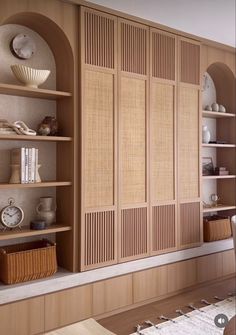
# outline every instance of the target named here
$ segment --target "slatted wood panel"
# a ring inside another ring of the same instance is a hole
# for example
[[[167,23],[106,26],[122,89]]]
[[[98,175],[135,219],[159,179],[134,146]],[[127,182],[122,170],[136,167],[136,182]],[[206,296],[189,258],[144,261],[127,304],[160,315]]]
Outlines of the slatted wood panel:
[[[152,31],[151,35],[152,51],[152,59],[151,63],[152,67],[152,76],[154,77],[171,80],[175,80],[175,55],[176,51],[175,44],[175,37],[158,32]]]
[[[180,237],[181,245],[186,245],[195,243],[200,242],[200,203],[198,202],[194,202],[190,203],[180,204]]]
[[[101,212],[97,212],[89,213],[85,214],[85,266],[89,266],[113,261],[115,257],[115,222],[114,211],[105,211]]]
[[[85,62],[88,64],[109,68],[114,68],[114,61],[115,47],[114,43],[115,37],[115,21],[108,17],[90,11],[86,12],[86,10],[84,14],[85,44],[85,50],[84,48],[85,56]]]
[[[123,77],[121,81],[120,112],[120,147],[121,169],[121,200],[122,204],[129,204],[141,202],[142,203],[146,201],[146,109],[145,105],[146,101],[146,81],[133,78]]]
[[[181,51],[180,60],[180,78],[181,82],[182,82],[199,85],[200,71],[200,45],[196,44],[183,40],[181,40],[180,43],[180,53]]]
[[[179,87],[179,99],[178,122],[178,130],[179,162],[179,195],[180,199],[191,199],[199,197],[199,93],[198,89],[190,87]]]
[[[148,48],[147,39],[148,38],[147,29],[128,23],[120,22],[121,28],[121,70],[123,71],[135,73],[143,75],[147,75],[147,46]]]
[[[85,165],[84,169],[85,185],[85,207],[91,207],[108,206],[114,204],[114,106],[113,108],[114,100],[114,79],[112,74],[92,71],[86,71],[85,78],[84,115],[85,122],[84,125],[84,132],[85,144],[84,148],[85,152]]]
[[[133,208],[129,209],[123,209],[121,212],[121,258],[128,258],[146,254],[147,252],[147,208]]]
[[[175,235],[176,231],[175,224],[175,204],[171,205],[165,205],[152,207],[152,251],[160,251],[169,249],[175,247],[176,243]]]
[[[175,198],[175,189],[174,185],[175,181],[174,176],[175,172],[174,165],[174,95],[175,86],[154,82],[152,82],[151,108],[151,121],[150,125],[151,129],[151,182],[152,200],[171,200]]]

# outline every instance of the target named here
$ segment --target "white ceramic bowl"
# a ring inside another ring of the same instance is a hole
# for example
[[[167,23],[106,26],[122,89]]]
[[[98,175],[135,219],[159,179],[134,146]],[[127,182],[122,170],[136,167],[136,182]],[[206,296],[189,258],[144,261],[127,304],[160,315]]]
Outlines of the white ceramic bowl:
[[[27,87],[38,88],[38,86],[44,83],[47,79],[50,73],[50,70],[41,70],[35,69],[22,65],[13,65],[12,64],[11,69],[16,78],[22,83],[26,85]]]

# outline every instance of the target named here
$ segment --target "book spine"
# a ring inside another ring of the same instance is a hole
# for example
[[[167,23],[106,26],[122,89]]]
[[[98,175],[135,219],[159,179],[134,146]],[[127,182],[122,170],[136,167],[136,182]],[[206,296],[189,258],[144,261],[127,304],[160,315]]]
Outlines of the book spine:
[[[29,152],[28,167],[28,182],[31,183],[32,183],[32,148],[29,148]]]
[[[35,152],[35,182],[37,182],[37,178],[38,164],[38,149],[36,149]]]
[[[21,170],[20,168],[21,172],[21,183],[25,183],[26,182],[25,175],[25,148],[23,148],[25,147],[21,148]]]
[[[36,149],[34,148],[32,148],[32,154],[31,169],[31,182],[34,183],[35,183],[36,179],[35,181],[35,163],[36,153]]]
[[[25,148],[25,183],[29,183],[29,168],[28,170],[29,164],[29,149],[27,148]]]

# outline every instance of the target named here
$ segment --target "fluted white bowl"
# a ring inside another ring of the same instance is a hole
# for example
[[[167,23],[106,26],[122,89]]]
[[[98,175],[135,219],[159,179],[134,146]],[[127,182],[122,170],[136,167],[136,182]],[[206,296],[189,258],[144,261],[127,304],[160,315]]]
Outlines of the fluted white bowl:
[[[15,76],[21,83],[25,84],[25,86],[34,88],[38,88],[38,86],[44,83],[47,79],[50,73],[50,70],[41,70],[35,69],[22,65],[12,65],[11,68],[12,71]]]

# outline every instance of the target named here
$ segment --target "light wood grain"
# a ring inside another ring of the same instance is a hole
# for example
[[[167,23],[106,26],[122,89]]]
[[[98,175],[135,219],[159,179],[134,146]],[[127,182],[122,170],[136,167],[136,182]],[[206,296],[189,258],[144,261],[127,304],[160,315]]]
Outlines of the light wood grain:
[[[62,187],[66,186],[70,186],[73,184],[70,182],[66,182],[52,181],[49,181],[45,182],[36,183],[20,184],[14,184],[4,183],[0,183],[0,189],[16,189],[29,188],[33,188],[50,187],[58,187],[62,186]]]
[[[45,330],[48,331],[52,329],[60,327],[79,321],[83,319],[88,318],[92,315],[92,307],[91,303],[92,299],[92,285],[87,286],[79,287],[68,290],[62,291],[52,294],[45,296]]]
[[[5,305],[0,306],[0,333],[6,335],[30,335],[42,333],[44,332],[44,297],[35,298],[11,304]]]
[[[42,142],[40,141],[47,142],[68,142],[72,141],[72,137],[56,136],[36,136],[18,135],[0,135],[0,140],[4,140],[23,141],[37,141]]]
[[[222,276],[223,270],[223,265],[222,261],[223,253],[216,253],[216,254],[200,257],[197,260],[197,278],[198,282],[202,282],[218,278]]]
[[[171,292],[179,290],[193,285],[197,283],[197,272],[196,261],[197,260],[194,259],[186,261],[171,264],[167,266],[168,276],[168,292]]]
[[[121,277],[117,277],[113,279],[103,281],[93,284],[93,315],[103,314],[103,313],[107,312],[126,306],[133,304],[132,289],[132,275],[126,275]]]

